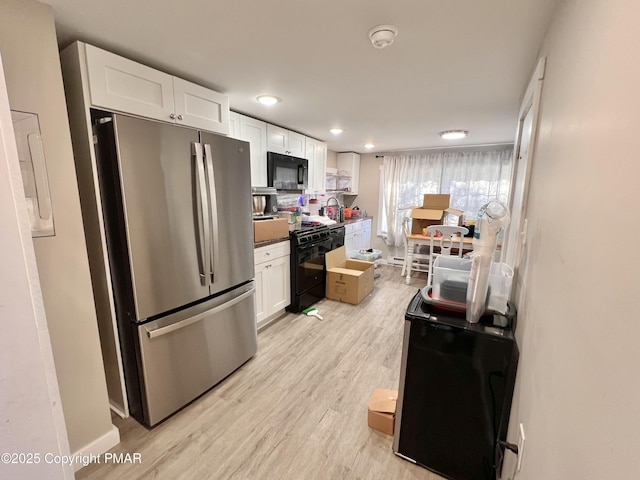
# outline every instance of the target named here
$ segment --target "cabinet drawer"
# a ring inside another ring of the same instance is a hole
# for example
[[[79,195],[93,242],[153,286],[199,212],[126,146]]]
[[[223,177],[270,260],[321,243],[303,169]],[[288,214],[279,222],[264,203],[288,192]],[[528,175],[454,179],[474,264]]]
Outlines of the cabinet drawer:
[[[289,241],[283,241],[275,244],[257,248],[254,251],[254,264],[257,265],[263,262],[275,259],[290,254],[290,245]]]

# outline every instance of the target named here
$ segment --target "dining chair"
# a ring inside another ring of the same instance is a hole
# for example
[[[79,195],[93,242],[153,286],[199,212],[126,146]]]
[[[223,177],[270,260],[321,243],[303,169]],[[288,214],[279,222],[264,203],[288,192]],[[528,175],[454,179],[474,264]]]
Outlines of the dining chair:
[[[451,255],[451,249],[457,245],[458,251],[457,256],[462,258],[463,252],[463,247],[464,237],[469,231],[466,227],[442,225],[433,225],[426,228],[430,237],[429,264],[427,283],[428,286],[432,285],[433,263],[436,257],[440,255]],[[435,252],[435,248],[439,248],[439,253]]]
[[[407,271],[408,265],[408,244],[407,237],[411,232],[411,219],[408,215],[402,218],[402,229],[404,244],[404,255],[401,276],[405,276]],[[419,253],[414,249],[413,255],[412,257],[414,262],[421,260],[429,260],[431,255]],[[415,267],[415,270],[412,264],[412,270],[421,271],[425,271]]]

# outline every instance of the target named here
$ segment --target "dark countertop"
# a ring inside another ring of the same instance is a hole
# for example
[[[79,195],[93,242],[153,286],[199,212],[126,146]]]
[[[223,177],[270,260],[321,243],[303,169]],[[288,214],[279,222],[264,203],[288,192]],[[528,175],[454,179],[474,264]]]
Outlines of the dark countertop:
[[[373,218],[372,216],[367,216],[365,217],[358,218],[352,219],[348,219],[343,222],[331,226],[329,227],[336,226],[340,226],[340,225],[344,226],[348,224],[356,223]]]
[[[289,242],[290,238],[289,237],[286,237],[282,238],[274,239],[270,240],[266,240],[261,242],[255,243],[254,241],[254,249],[257,248],[266,246],[282,242]]]
[[[334,224],[327,226],[330,228],[334,228],[360,222],[368,219],[372,219],[372,216],[367,216],[365,217],[345,220],[345,221]],[[289,241],[290,240],[289,236],[284,238],[281,238],[254,243],[254,248],[257,248],[274,244],[282,242]]]

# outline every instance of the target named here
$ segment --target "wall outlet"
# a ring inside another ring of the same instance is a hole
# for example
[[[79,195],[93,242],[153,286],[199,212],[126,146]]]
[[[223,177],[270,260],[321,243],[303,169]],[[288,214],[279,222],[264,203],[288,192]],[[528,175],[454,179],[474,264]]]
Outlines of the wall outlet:
[[[518,433],[518,439],[517,443],[518,447],[517,461],[516,472],[520,472],[521,468],[524,451],[525,440],[525,436],[524,427],[522,423],[520,423]]]

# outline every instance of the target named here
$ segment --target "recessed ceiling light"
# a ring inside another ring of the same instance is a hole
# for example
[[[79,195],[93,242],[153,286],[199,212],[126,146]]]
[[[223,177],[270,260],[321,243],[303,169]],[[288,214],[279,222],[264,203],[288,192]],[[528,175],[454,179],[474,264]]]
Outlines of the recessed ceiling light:
[[[375,145],[370,143],[368,143],[364,145],[365,148],[370,149],[375,147]]]
[[[279,102],[279,100],[277,97],[270,95],[261,95],[257,97],[258,102],[265,105],[273,105]]]
[[[331,130],[330,128],[330,133],[335,134],[333,135],[338,135],[342,133],[343,133],[343,129],[337,128],[332,128]]]
[[[465,130],[447,130],[449,131],[444,131],[439,133],[440,137],[444,139],[449,140],[453,140],[465,138],[468,134],[469,132]]]

